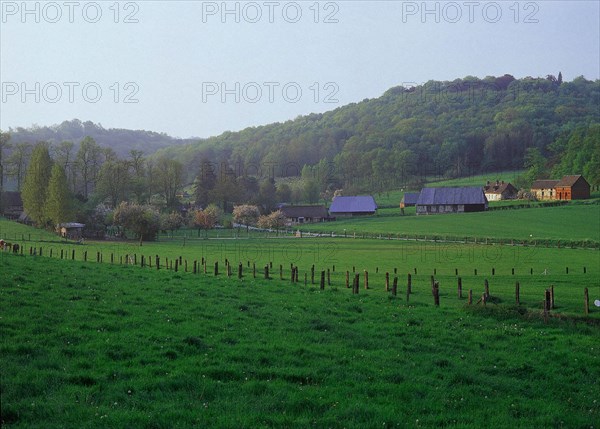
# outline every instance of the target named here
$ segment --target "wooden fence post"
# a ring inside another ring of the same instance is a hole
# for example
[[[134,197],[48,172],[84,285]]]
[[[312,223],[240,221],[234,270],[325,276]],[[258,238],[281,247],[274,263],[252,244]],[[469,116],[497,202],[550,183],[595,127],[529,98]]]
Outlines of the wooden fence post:
[[[515,293],[516,305],[520,305],[520,283],[517,281],[515,284]]]
[[[472,289],[469,289],[468,296],[468,305],[471,305],[472,303]]]
[[[495,268],[492,268],[492,276],[495,276]]]
[[[155,257],[155,261],[156,269],[159,270],[160,268],[160,258],[157,254]],[[112,258],[112,255],[111,256]]]
[[[177,272],[178,272],[179,263],[179,259],[176,258],[175,260],[174,271]],[[217,272],[218,270],[215,266],[215,275],[217,275]]]
[[[551,303],[551,296],[550,291],[546,288],[544,295],[544,303],[543,307],[544,321],[546,324],[548,321],[548,317],[550,309]]]
[[[475,267],[474,271],[474,275],[477,276],[477,270]]]
[[[240,262],[238,266],[238,277],[240,280],[243,276],[243,264]]]
[[[369,285],[368,272],[367,270],[364,270],[364,287],[365,289],[369,289]]]
[[[256,278],[256,265],[254,262],[252,267],[253,271],[253,278]]]
[[[397,288],[398,278],[396,277],[394,277],[392,287],[392,295],[395,296],[397,295]]]
[[[327,285],[330,286],[331,284],[330,274],[330,270],[328,267],[327,272]]]
[[[218,262],[217,260],[214,264],[214,276],[218,276]]]
[[[550,307],[551,309],[555,309],[554,292],[554,285],[551,285],[550,292]]]
[[[311,267],[311,284],[314,284],[315,268],[314,263]]]
[[[410,273],[408,273],[407,280],[407,296],[411,294],[412,292],[412,278]]]
[[[389,272],[386,272],[385,275],[385,291],[388,292],[389,290]]]
[[[325,286],[325,271],[323,270],[321,271],[320,284],[320,289],[323,290],[324,290]]]
[[[280,280],[283,280],[283,267],[280,263],[279,268]]]
[[[361,288],[359,287],[360,283],[360,275],[357,273],[356,272],[354,279],[354,292],[355,294],[359,294],[359,290]]]
[[[457,280],[458,288],[458,298],[461,299],[462,299],[462,278],[460,277],[459,276]]]
[[[264,270],[264,277],[265,279],[269,279],[269,265],[265,265]]]
[[[587,316],[589,313],[589,298],[588,287],[584,288],[584,314]]]
[[[145,266],[145,259],[144,255],[141,255],[141,267],[144,268]]]
[[[486,299],[490,296],[489,289],[489,284],[487,279],[485,279],[484,282],[484,288]]]
[[[432,291],[434,299],[434,303],[436,307],[439,307],[439,282],[435,281],[433,285]]]

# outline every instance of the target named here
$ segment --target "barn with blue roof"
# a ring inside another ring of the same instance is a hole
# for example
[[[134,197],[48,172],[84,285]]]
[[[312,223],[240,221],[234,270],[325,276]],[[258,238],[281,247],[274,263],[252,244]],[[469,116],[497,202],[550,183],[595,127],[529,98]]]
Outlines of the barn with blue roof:
[[[416,208],[417,215],[426,214],[454,213],[471,212],[478,212],[487,210],[488,206],[488,202],[481,187],[448,187],[434,188],[423,188],[417,201]]]
[[[333,200],[329,210],[331,216],[339,217],[350,216],[373,215],[377,211],[377,206],[373,197],[371,196],[336,196]]]

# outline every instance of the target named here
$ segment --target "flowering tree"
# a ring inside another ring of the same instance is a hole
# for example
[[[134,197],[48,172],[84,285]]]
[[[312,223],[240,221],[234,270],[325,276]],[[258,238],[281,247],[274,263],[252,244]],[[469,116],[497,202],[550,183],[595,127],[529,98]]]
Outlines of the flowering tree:
[[[233,217],[235,222],[241,224],[246,225],[247,230],[250,225],[255,225],[260,215],[258,207],[254,205],[243,204],[234,207],[233,212]]]
[[[140,246],[142,245],[142,241],[154,238],[160,226],[160,215],[156,210],[149,206],[141,205],[133,203],[122,202],[115,210],[113,215],[115,224],[130,230],[136,234],[140,241]]]
[[[194,226],[198,228],[198,235],[200,235],[200,230],[205,230],[207,235],[207,231],[215,226],[223,214],[221,210],[217,205],[211,204],[203,210],[196,210],[193,215],[193,222]]]

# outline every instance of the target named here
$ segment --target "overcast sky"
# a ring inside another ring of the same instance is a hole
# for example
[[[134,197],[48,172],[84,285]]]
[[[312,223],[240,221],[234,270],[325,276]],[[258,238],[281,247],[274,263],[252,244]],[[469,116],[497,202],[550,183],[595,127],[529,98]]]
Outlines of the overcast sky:
[[[53,124],[76,118],[100,123],[106,128],[143,129],[167,133],[179,137],[206,137],[258,125],[284,121],[313,112],[324,112],[349,103],[377,97],[392,86],[424,83],[429,80],[452,80],[470,75],[480,77],[509,73],[516,77],[557,75],[561,70],[565,81],[582,75],[591,80],[600,79],[600,1],[467,1],[447,2],[373,1],[310,1],[204,2],[200,1],[68,2],[31,2],[1,1],[0,58],[1,103],[0,108],[0,128]]]

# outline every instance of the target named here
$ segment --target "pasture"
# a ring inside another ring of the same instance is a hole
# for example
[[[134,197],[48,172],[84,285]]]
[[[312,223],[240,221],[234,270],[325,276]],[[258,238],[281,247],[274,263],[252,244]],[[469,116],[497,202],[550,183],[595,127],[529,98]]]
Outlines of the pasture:
[[[299,427],[363,428],[368,427],[594,427],[600,419],[600,388],[595,368],[600,367],[600,310],[592,305],[600,296],[598,250],[520,246],[339,238],[265,238],[263,233],[237,239],[163,238],[154,243],[108,242],[65,243],[51,234],[0,220],[0,229],[6,237],[22,238],[23,256],[0,252],[0,355],[3,428],[76,428]],[[544,290],[554,285],[556,307],[545,324],[542,312]],[[345,285],[346,271],[360,275],[360,290],[355,296]],[[434,306],[430,283],[432,274],[440,284],[440,307]],[[385,273],[398,277],[398,295],[385,290]],[[583,314],[583,287],[588,287],[591,304],[589,316]],[[491,298],[485,307],[479,302],[487,279]],[[320,271],[330,271],[330,283],[320,290]],[[291,283],[291,264],[299,268],[299,282]],[[520,305],[515,305],[515,282],[520,282]],[[407,273],[411,274],[412,292],[407,299]],[[462,280],[463,298],[457,297],[458,276]],[[227,259],[233,267],[231,278],[224,267]],[[238,263],[242,263],[243,278],[237,279]],[[468,289],[473,291],[473,304],[467,304]],[[154,260],[158,254],[162,265],[157,271]],[[365,269],[369,278],[369,290],[364,287]],[[269,266],[270,279],[264,279],[264,267]],[[315,266],[315,284],[311,282],[311,266]],[[219,275],[214,275],[214,262],[219,262]],[[198,262],[207,260],[207,274]],[[194,275],[193,261],[199,264]]]
[[[483,239],[487,238],[525,240],[531,241],[538,240],[589,241],[600,242],[600,204],[574,204],[558,207],[545,207],[526,209],[491,211],[487,212],[421,216],[403,216],[396,214],[377,216],[348,218],[326,223],[304,225],[301,229],[307,231],[322,232],[351,235],[364,233],[433,236],[462,238],[466,237]],[[409,209],[414,213],[414,208]]]
[[[600,418],[598,377],[594,369],[599,367],[599,327],[571,319],[552,318],[546,325],[536,313],[508,305],[468,306],[443,295],[440,308],[432,306],[428,286],[416,284],[409,304],[402,296],[392,297],[379,286],[352,296],[345,288],[304,286],[287,281],[186,274],[169,271],[1,254],[2,284],[0,291],[2,422],[7,428],[77,428],[300,427],[593,427]]]

